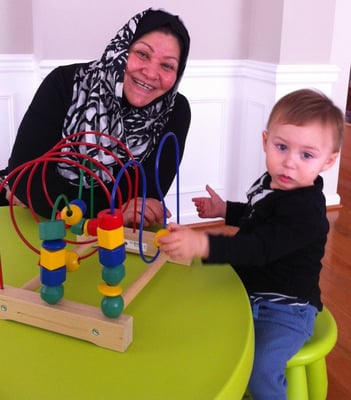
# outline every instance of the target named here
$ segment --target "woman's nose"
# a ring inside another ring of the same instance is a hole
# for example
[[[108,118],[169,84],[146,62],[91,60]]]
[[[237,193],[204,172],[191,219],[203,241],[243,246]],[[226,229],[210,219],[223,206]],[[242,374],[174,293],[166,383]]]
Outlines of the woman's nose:
[[[155,63],[149,62],[148,64],[144,66],[143,71],[144,75],[149,79],[153,80],[157,79],[159,74],[158,71],[158,65]]]

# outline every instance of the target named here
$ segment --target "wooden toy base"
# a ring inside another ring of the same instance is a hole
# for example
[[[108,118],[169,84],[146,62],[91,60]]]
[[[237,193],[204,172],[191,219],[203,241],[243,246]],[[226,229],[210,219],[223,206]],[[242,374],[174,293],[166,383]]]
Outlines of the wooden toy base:
[[[91,342],[99,346],[117,351],[124,352],[132,341],[133,323],[133,317],[121,314],[117,319],[110,319],[104,316],[99,308],[70,301],[63,299],[54,305],[49,305],[43,301],[38,293],[24,289],[5,286],[3,290],[0,290],[0,319],[11,320]]]
[[[99,346],[124,353],[133,340],[133,317],[122,314],[118,318],[112,319],[104,316],[100,308],[62,299],[55,305],[48,304],[42,300],[39,293],[35,292],[40,286],[40,278],[39,275],[19,288],[4,285],[4,289],[0,290],[0,319],[11,320],[91,342]],[[168,260],[168,256],[161,252],[156,259],[122,294],[125,308],[136,297]],[[155,254],[157,249],[153,243],[154,233],[144,232],[143,241],[144,254],[151,256]],[[138,252],[135,243],[138,239],[138,233],[126,228],[125,236],[130,245],[127,251]],[[91,244],[81,244],[74,250],[80,255],[90,248]],[[180,264],[190,265],[190,261],[185,261]]]

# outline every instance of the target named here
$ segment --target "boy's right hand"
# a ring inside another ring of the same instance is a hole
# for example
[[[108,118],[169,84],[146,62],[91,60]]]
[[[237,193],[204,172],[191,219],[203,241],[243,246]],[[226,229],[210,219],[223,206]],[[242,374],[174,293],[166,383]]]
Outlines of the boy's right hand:
[[[192,200],[197,210],[199,218],[214,218],[218,217],[225,218],[226,212],[226,202],[208,185],[206,185],[206,191],[209,193],[210,197],[201,197],[193,198]]]

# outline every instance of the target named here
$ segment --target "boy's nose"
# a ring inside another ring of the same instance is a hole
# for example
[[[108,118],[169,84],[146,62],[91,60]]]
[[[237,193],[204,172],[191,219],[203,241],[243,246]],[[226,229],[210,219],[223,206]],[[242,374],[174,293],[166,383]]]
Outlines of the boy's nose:
[[[290,168],[294,168],[296,164],[294,160],[294,158],[291,154],[287,154],[285,158],[284,157],[284,161],[283,163],[285,167]]]

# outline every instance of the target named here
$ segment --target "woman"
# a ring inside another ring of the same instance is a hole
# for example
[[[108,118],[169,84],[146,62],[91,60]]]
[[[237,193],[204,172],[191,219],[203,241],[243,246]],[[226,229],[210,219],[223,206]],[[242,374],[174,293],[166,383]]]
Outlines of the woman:
[[[155,181],[155,163],[159,161],[159,182],[164,196],[169,189],[176,174],[176,157],[174,140],[165,140],[161,154],[157,159],[157,150],[163,136],[172,131],[178,140],[181,160],[191,119],[189,103],[186,98],[176,91],[184,71],[189,50],[190,40],[187,30],[179,18],[164,11],[149,9],[134,16],[117,34],[107,47],[100,60],[91,62],[58,67],[49,74],[40,86],[21,123],[9,162],[8,174],[17,167],[46,153],[63,138],[82,141],[81,136],[71,139],[70,135],[79,132],[102,132],[120,140],[144,168],[147,183],[146,202],[144,221],[145,226],[163,222],[163,212]],[[48,163],[44,181],[53,202],[62,192],[71,200],[77,197],[77,187],[80,173],[73,164],[78,158],[71,155],[65,157],[72,162]],[[36,213],[49,218],[53,209],[45,197],[39,166],[30,182],[30,200]],[[90,144],[96,142],[114,153],[125,163],[128,159],[125,152],[116,147],[116,141],[104,137],[88,134],[83,139]],[[115,177],[119,168],[109,155],[90,147],[83,149],[79,146],[79,150],[99,161],[111,171]],[[15,202],[28,204],[29,200],[26,194],[28,174],[17,181],[15,189]],[[94,213],[108,207],[106,196],[99,186],[94,191]],[[124,221],[129,224],[134,216],[132,203],[124,210]],[[127,197],[127,188],[125,180],[121,180],[120,187],[124,202]],[[102,178],[108,189],[112,190],[112,181],[103,173]],[[136,223],[140,222],[141,199],[138,198]],[[88,201],[91,191],[85,187],[82,198]],[[14,177],[10,182],[10,187],[16,182]],[[143,193],[140,187],[139,196]]]

